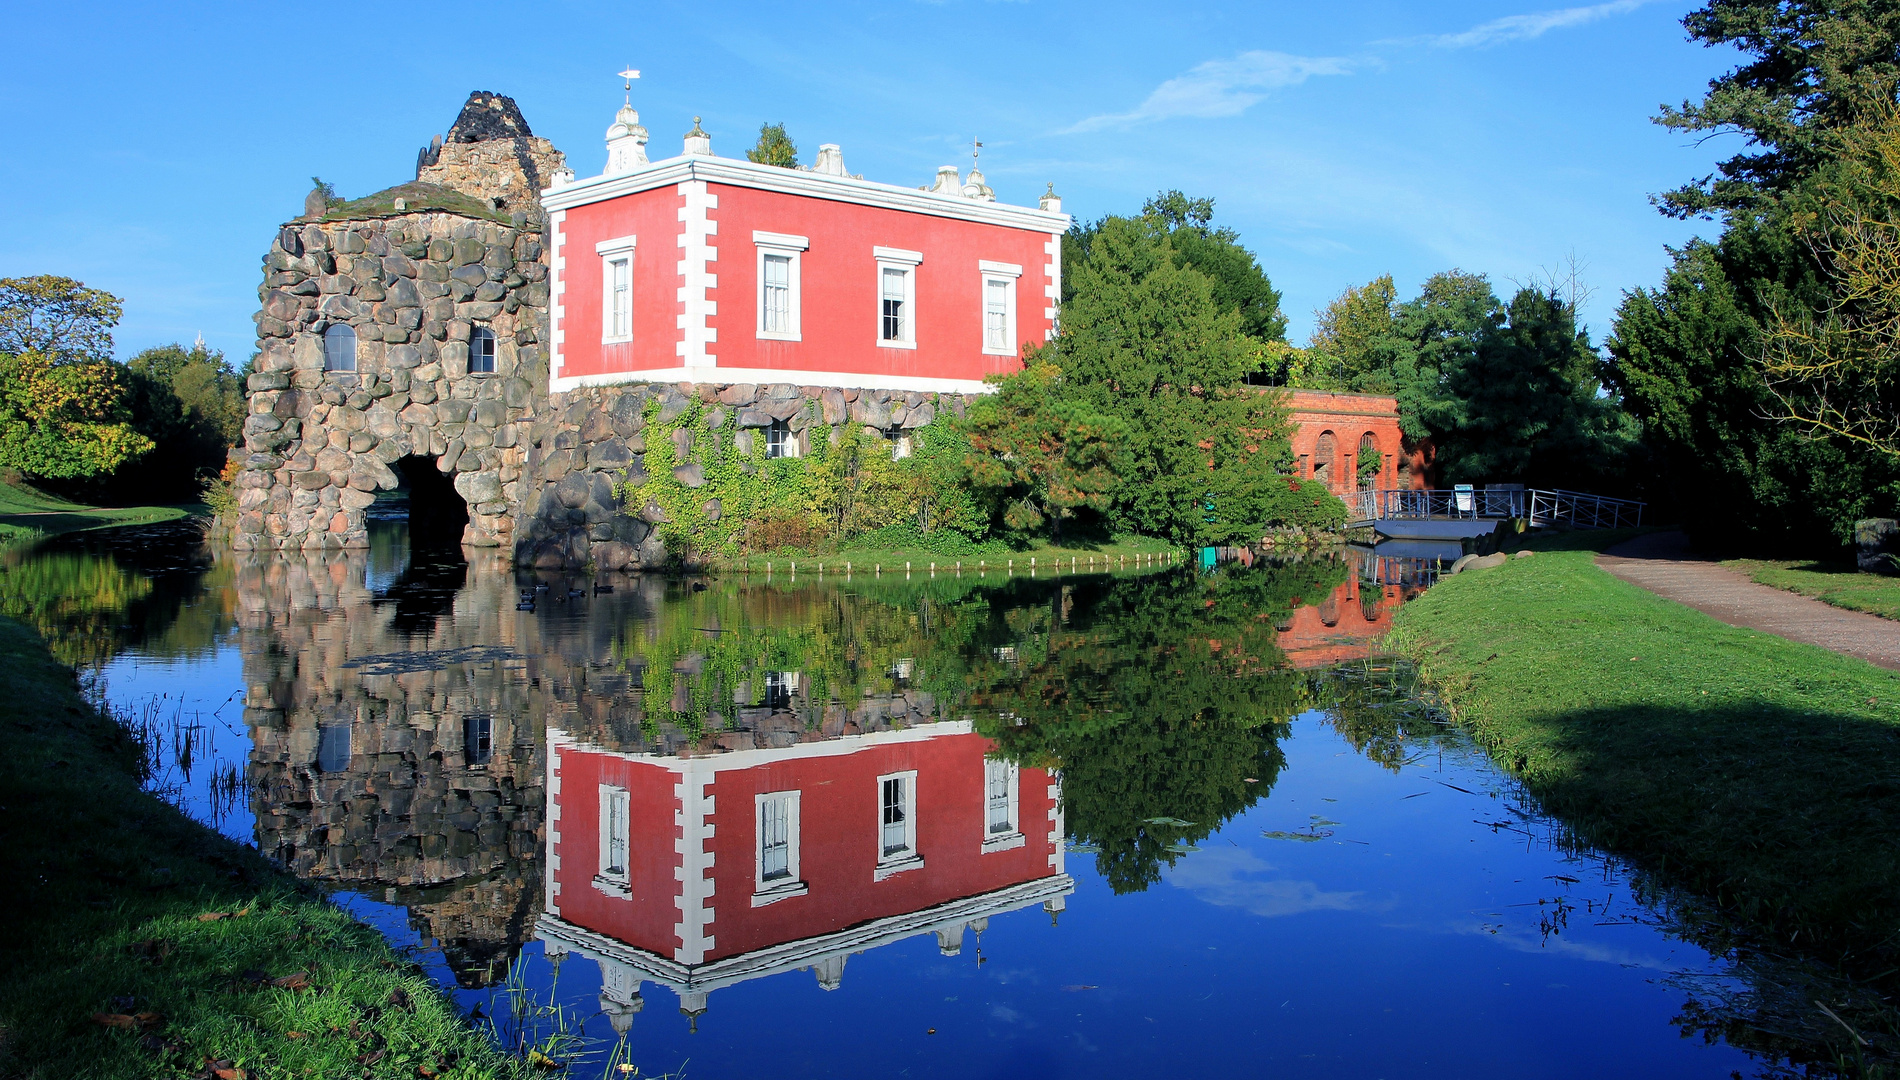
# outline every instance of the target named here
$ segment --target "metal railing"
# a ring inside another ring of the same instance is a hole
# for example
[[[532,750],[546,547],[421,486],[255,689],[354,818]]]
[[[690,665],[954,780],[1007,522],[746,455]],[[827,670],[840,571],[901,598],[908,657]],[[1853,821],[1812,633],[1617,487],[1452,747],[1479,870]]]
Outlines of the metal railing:
[[[1533,528],[1562,523],[1579,528],[1614,528],[1640,525],[1645,503],[1559,489],[1366,489],[1341,496],[1347,505],[1349,527],[1386,519],[1432,520],[1526,518]]]

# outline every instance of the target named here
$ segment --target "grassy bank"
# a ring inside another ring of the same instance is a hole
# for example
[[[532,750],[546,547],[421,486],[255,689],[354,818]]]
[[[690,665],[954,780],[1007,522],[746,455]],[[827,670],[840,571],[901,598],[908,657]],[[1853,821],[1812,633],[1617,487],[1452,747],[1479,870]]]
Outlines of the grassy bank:
[[[0,724],[9,735],[0,765],[0,878],[7,883],[9,917],[0,920],[0,1075],[10,1078],[283,1077],[480,1077],[525,1075],[528,1071],[465,1023],[419,969],[396,954],[378,934],[311,894],[249,849],[229,842],[139,788],[142,751],[122,727],[84,704],[70,671],[54,662],[37,636],[12,620],[0,619]]]
[[[1831,563],[1808,560],[1789,561],[1738,559],[1726,561],[1722,564],[1742,571],[1757,583],[1811,597],[1841,608],[1869,613],[1892,619],[1900,619],[1900,578],[1862,573],[1851,563]]]
[[[50,496],[28,486],[0,480],[0,545],[81,530],[173,520],[190,515],[207,513],[206,508],[199,504],[110,508],[84,506]]]
[[[1594,566],[1592,551],[1554,551],[1443,581],[1397,613],[1393,641],[1412,657],[1494,758],[1585,839],[1722,905],[1758,940],[1791,944],[1865,976],[1892,977],[1900,961],[1900,674],[1756,631],[1736,629],[1612,577]]]

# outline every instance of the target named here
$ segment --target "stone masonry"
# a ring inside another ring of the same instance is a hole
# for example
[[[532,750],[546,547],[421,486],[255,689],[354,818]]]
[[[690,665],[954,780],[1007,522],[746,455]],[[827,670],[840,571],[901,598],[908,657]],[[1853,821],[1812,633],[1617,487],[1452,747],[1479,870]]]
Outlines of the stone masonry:
[[[504,549],[517,564],[551,568],[643,569],[669,565],[651,508],[618,506],[616,486],[644,477],[646,403],[657,399],[661,423],[677,417],[695,397],[711,406],[710,429],[693,438],[745,447],[774,421],[786,421],[799,439],[854,437],[859,425],[892,436],[926,425],[941,407],[960,412],[966,401],[955,396],[771,384],[619,384],[548,393],[549,252],[538,192],[566,164],[558,149],[532,135],[512,100],[479,91],[472,95],[446,139],[420,153],[417,180],[337,207],[315,196],[307,215],[282,226],[265,257],[257,322],[259,355],[249,382],[244,444],[233,452],[239,508],[233,545],[239,550],[349,550],[368,546],[364,509],[401,483],[396,465],[406,458],[428,459],[469,506],[463,546]],[[325,371],[324,334],[338,323],[356,332],[355,370]],[[478,327],[496,335],[494,372],[469,372],[470,338]],[[689,488],[704,482],[688,462],[674,473]]]

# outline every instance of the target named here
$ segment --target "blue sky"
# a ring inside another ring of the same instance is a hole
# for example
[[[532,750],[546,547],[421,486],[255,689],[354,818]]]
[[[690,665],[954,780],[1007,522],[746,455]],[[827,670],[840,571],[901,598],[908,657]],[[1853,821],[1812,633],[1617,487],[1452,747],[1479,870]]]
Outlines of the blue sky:
[[[718,154],[739,156],[765,121],[784,121],[808,163],[819,142],[841,143],[848,169],[880,182],[927,184],[939,164],[967,164],[971,137],[984,139],[983,168],[1003,201],[1032,203],[1050,181],[1078,217],[1132,211],[1160,188],[1210,196],[1283,293],[1293,341],[1304,341],[1315,310],[1346,287],[1390,271],[1407,296],[1432,272],[1453,267],[1489,274],[1502,294],[1575,256],[1595,292],[1584,313],[1599,340],[1624,289],[1657,283],[1671,245],[1714,226],[1662,219],[1646,197],[1704,173],[1739,146],[1731,136],[1698,146],[1649,122],[1659,103],[1693,98],[1737,56],[1686,42],[1679,21],[1688,3],[1629,0],[1565,7],[1524,0],[1472,2],[1191,3],[914,2],[766,5],[691,3],[448,4],[29,5],[9,15],[10,62],[0,69],[0,200],[13,211],[0,235],[0,277],[57,272],[124,297],[119,354],[200,334],[238,363],[250,354],[260,259],[280,222],[298,214],[313,173],[353,197],[413,178],[415,150],[449,125],[470,89],[506,92],[583,177],[603,166],[602,135],[622,97],[616,71],[630,64],[644,71],[634,99],[662,157],[699,114]]]

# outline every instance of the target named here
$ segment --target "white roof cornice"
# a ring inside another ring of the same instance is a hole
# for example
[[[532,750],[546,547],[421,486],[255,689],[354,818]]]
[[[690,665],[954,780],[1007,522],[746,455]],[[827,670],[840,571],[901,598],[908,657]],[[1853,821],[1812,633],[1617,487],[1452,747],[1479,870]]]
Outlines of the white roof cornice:
[[[1073,220],[1066,214],[991,202],[983,202],[892,185],[730,159],[693,155],[661,160],[632,171],[582,180],[542,191],[543,208],[553,212],[689,181],[704,181],[1055,234],[1065,233]]]

